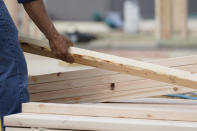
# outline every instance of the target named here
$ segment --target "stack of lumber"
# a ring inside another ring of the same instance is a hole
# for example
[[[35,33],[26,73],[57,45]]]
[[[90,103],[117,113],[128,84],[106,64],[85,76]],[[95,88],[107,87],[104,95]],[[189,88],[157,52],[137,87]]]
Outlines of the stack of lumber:
[[[108,103],[86,104],[71,104],[31,103],[24,104],[22,113],[5,117],[5,125],[7,126],[6,131],[40,131],[38,130],[47,131],[53,131],[80,130],[88,130],[111,131],[174,131],[197,131],[197,107],[196,102],[186,102],[182,104],[175,103],[176,99],[173,104],[169,103],[163,104],[139,103]]]
[[[182,70],[159,65],[146,62],[139,61],[122,57],[116,56],[111,55],[97,52],[78,48],[74,47],[69,47],[69,51],[73,58],[75,63],[90,66],[108,70],[136,76],[145,78],[158,81],[190,88],[195,89],[197,88],[197,76],[192,73],[191,72]],[[49,47],[49,43],[45,41],[41,41],[32,39],[28,39],[23,37],[20,37],[20,42],[24,51],[30,53],[37,54],[42,56],[56,58],[56,56],[52,53],[50,48]]]
[[[180,86],[164,83],[158,81],[150,80],[143,78],[119,73],[100,69],[84,67],[80,69],[64,70],[58,70],[62,72],[54,73],[48,73],[45,71],[39,71],[39,74],[34,74],[29,76],[29,90],[32,102],[39,102],[62,103],[70,103],[93,102],[102,102],[120,100],[126,99],[141,98],[155,96],[182,93],[191,92],[196,90]],[[197,56],[185,56],[187,57],[172,58],[159,60],[149,61],[152,63],[168,67],[180,69],[191,72],[194,74],[197,72]],[[35,68],[31,67],[33,68],[29,68],[30,72],[35,72]],[[43,60],[42,62],[38,62],[41,67]],[[65,69],[70,69],[69,67],[65,67]],[[53,64],[51,68],[55,68]],[[56,67],[56,70],[60,69]],[[46,64],[45,62],[43,68]]]
[[[72,47],[71,48],[70,52],[74,58],[76,63],[101,68],[101,69],[85,67],[79,69],[56,73],[42,74],[31,76],[29,78],[29,89],[31,101],[36,102],[45,102],[43,103],[31,103],[23,104],[22,113],[12,115],[5,117],[5,124],[7,127],[7,131],[18,131],[43,130],[47,131],[86,130],[111,131],[167,131],[165,130],[172,131],[176,130],[183,131],[197,131],[197,103],[194,101],[160,100],[156,101],[156,97],[152,100],[148,99],[132,99],[135,98],[140,98],[170,94],[193,92],[197,90],[197,77],[195,73],[197,72],[197,56],[191,56],[179,58],[175,58],[153,61],[149,62],[149,63],[100,53]],[[54,56],[46,45],[38,46],[38,43],[42,43],[42,41],[38,41],[22,39],[20,40],[23,50],[29,53],[34,53],[43,56],[55,58]],[[97,103],[99,102],[109,102],[107,103]],[[58,103],[68,103],[66,104],[56,104]],[[79,104],[69,104],[71,103],[81,103]],[[102,70],[104,69],[110,70],[111,71]]]
[[[5,119],[5,124],[8,131],[15,131],[22,130],[26,131],[33,130],[44,130],[48,131],[63,130],[88,130],[111,131],[140,131],[146,130],[147,131],[165,131],[167,130],[172,131],[177,130],[184,131],[188,130],[193,131],[197,129],[197,121],[196,117],[197,113],[196,108],[197,110],[196,102],[190,101],[179,101],[175,100],[161,101],[161,100],[153,102],[149,100],[135,100],[132,98],[140,98],[170,94],[193,92],[197,90],[197,75],[196,77],[197,56],[191,56],[178,58],[174,58],[147,62],[138,61],[121,57],[114,56],[87,50],[71,47],[70,51],[76,63],[96,67],[98,68],[85,67],[75,70],[70,70],[57,73],[40,74],[29,77],[29,89],[31,100],[33,102],[43,102],[45,103],[28,103],[23,105],[23,112],[19,114],[8,116]],[[45,42],[35,40],[20,38],[21,45],[24,51],[48,57],[55,58]],[[82,103],[80,104],[68,104],[70,103]],[[126,99],[130,101],[120,101]],[[99,102],[109,102],[107,103],[97,103]],[[58,103],[68,103],[66,104],[56,104]],[[43,43],[43,46],[38,45]],[[103,70],[105,69],[110,70],[110,71]]]

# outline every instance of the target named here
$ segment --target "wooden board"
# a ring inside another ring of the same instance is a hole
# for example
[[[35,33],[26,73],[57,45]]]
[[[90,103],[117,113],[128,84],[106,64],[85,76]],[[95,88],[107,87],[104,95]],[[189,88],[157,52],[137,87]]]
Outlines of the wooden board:
[[[103,102],[108,101],[119,100],[137,98],[141,98],[160,95],[180,93],[191,91],[186,88],[181,87],[183,88],[168,86],[157,86],[159,85],[151,86],[152,84],[151,82],[150,85],[145,85],[142,81],[136,81],[132,82],[133,81],[129,82],[115,83],[115,86],[109,84],[93,86],[81,87],[72,88],[68,89],[63,89],[45,92],[33,93],[31,95],[31,101],[36,101],[62,103],[67,103],[96,102]],[[147,84],[146,81],[144,82]]]
[[[81,67],[81,66],[76,68],[68,67],[62,67],[58,66],[58,61],[54,59],[35,56],[33,54],[33,56],[28,54],[26,58],[28,64],[30,76],[29,77],[29,84],[34,84],[50,82],[65,80],[93,77],[98,76],[111,75],[120,74],[120,73],[99,69],[88,67]],[[196,74],[197,70],[195,66],[197,62],[197,55],[192,55],[194,56],[189,56],[173,58],[164,59],[149,61],[151,63],[161,65],[168,67],[180,69],[194,73]],[[39,64],[36,63],[40,63],[39,66],[35,66]],[[48,65],[47,67],[44,65]]]
[[[156,104],[139,104],[141,103],[135,104],[113,104],[109,103],[99,104],[56,104],[47,103],[49,104],[43,103],[26,103],[28,104],[23,104],[23,113],[27,113],[46,114],[69,115],[74,116],[81,116],[102,117],[123,118],[145,119],[162,120],[167,120],[188,121],[193,121],[197,122],[197,106],[195,105],[178,105]]]
[[[173,12],[172,10],[173,28],[174,32],[177,32],[181,34],[181,37],[182,39],[186,39],[188,35],[188,18],[187,20],[188,16],[188,1],[186,0],[173,0],[172,3],[172,8]]]
[[[172,35],[172,24],[173,26],[172,21],[172,0],[155,0],[155,4],[156,18],[157,22],[156,35],[158,40],[167,40],[171,39]]]
[[[197,76],[189,72],[181,70],[169,68],[149,63],[142,62],[134,60],[116,56],[109,55],[92,51],[72,47],[71,46],[70,51],[75,60],[75,62],[80,64],[97,67],[100,68],[118,72],[129,74],[146,78],[159,81],[177,85],[184,86],[195,89],[197,88]],[[43,42],[39,41],[35,41],[32,39],[27,39],[20,37],[20,41],[22,45],[23,50],[26,52],[33,53],[54,58],[54,56],[46,45],[48,44],[46,44],[41,46],[39,45]]]
[[[175,99],[159,98],[143,98],[139,99],[135,99],[127,100],[122,100],[112,101],[110,102],[117,103],[123,103],[138,104],[138,103],[145,104],[161,104],[176,105],[185,105],[187,108],[187,105],[197,105],[197,101],[196,100],[182,99]]]
[[[75,131],[73,130],[56,130],[41,128],[22,128],[10,127],[6,127],[6,131]]]
[[[158,40],[169,40],[173,38],[173,33],[179,33],[180,35],[179,39],[186,39],[188,34],[187,16],[188,12],[187,3],[189,1],[185,0],[155,0],[156,2],[155,6],[157,22],[157,28],[156,33]]]
[[[178,131],[196,131],[197,129],[197,123],[195,122],[190,122],[170,121],[148,120],[137,119],[119,118],[99,117],[77,116],[56,115],[40,114],[33,114],[21,113],[23,114],[18,114],[5,117],[5,125],[11,127],[28,127],[41,128],[60,129],[64,129],[85,130],[89,130],[110,131],[141,131]]]

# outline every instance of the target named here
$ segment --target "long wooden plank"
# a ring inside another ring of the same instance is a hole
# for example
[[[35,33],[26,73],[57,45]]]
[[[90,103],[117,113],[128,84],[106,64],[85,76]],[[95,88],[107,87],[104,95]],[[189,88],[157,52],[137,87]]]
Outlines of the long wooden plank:
[[[171,87],[155,87],[157,88],[141,89],[142,90],[129,91],[113,92],[109,92],[94,94],[87,95],[83,95],[68,97],[65,96],[65,97],[53,99],[48,99],[48,97],[47,96],[46,100],[41,100],[41,102],[56,103],[79,103],[96,102],[102,102],[118,100],[124,100],[140,98],[144,98],[152,96],[156,96],[168,94],[172,93],[172,91]],[[111,95],[108,94],[112,93],[111,94]],[[185,92],[184,90],[183,92]]]
[[[80,64],[92,66],[113,71],[129,74],[159,81],[177,85],[184,86],[195,89],[197,88],[197,76],[189,72],[181,70],[169,68],[162,66],[143,62],[125,58],[116,56],[109,55],[102,53],[100,53],[83,49],[76,48],[71,46],[70,51],[75,60],[75,62]],[[31,53],[33,53],[54,58],[54,56],[49,49],[45,46],[39,46],[37,45],[42,43],[39,41],[33,41],[33,39],[28,39],[20,38],[20,41],[22,45],[24,51]]]
[[[10,127],[6,127],[6,131],[75,131],[73,130],[56,130],[41,128],[22,128]]]
[[[152,81],[143,80],[139,81],[131,81],[118,83],[110,84],[112,83],[102,85],[88,86],[71,88],[58,90],[44,92],[36,93],[32,93],[31,96],[31,101],[43,101],[57,99],[61,99],[61,98],[65,100],[65,102],[69,102],[71,100],[74,102],[96,102],[96,101],[100,102],[104,102],[108,100],[116,100],[121,98],[121,100],[127,98],[131,99],[132,98],[138,98],[148,96],[153,96],[169,94],[173,94],[182,93],[190,91],[194,91],[192,90],[188,90],[188,88],[180,87],[174,87],[163,84],[159,83]],[[46,86],[46,88],[48,87],[49,88],[51,86]]]
[[[160,40],[166,40],[171,39],[172,35],[172,25],[173,27],[172,20],[172,0],[155,0],[155,8],[156,14],[157,26],[156,31],[157,39]]]
[[[119,74],[116,72],[109,71],[93,68],[95,69],[89,69],[77,71],[63,72],[59,72],[51,74],[47,74],[43,73],[43,75],[30,76],[29,79],[29,83],[30,85],[33,84],[43,83],[50,82],[66,80],[69,80],[83,78],[95,77],[108,75],[112,75]],[[193,66],[197,64],[197,56],[195,55],[191,56],[187,56],[183,57],[172,58],[157,60],[150,61],[151,63],[156,64],[162,65],[164,66],[171,67],[184,70],[187,71],[189,71],[193,73],[197,72],[197,68],[196,68]]]
[[[188,35],[188,19],[187,21],[188,13],[188,6],[187,2],[189,1],[186,0],[173,0],[172,3],[173,5],[171,6],[176,8],[172,8],[172,13],[173,17],[172,15],[173,23],[173,28],[174,32],[179,32],[177,33],[181,34],[181,38],[184,39],[186,39]]]
[[[135,104],[139,103],[144,104],[161,104],[176,105],[185,105],[186,108],[188,104],[189,105],[197,105],[197,101],[196,100],[180,99],[175,99],[159,98],[143,98],[139,99],[134,99],[128,100],[124,100],[112,101],[115,103],[128,103]]]
[[[5,124],[6,126],[23,127],[32,127],[41,128],[60,129],[64,129],[85,130],[89,130],[110,131],[141,131],[167,131],[165,130],[172,131],[178,130],[181,131],[196,131],[197,129],[197,123],[195,122],[186,122],[170,121],[148,120],[135,119],[121,118],[96,117],[78,116],[51,115],[45,114],[26,114],[22,113],[24,114],[18,114],[5,117]]]
[[[191,106],[191,105],[186,106],[184,105],[174,105],[144,104],[113,104],[109,103],[101,104],[55,104],[47,103],[49,104],[43,103],[30,103],[26,104],[23,104],[23,113],[27,113],[46,114],[69,115],[74,116],[81,116],[102,117],[123,118],[145,119],[160,120],[190,121],[194,121],[197,122],[197,106],[195,105]]]

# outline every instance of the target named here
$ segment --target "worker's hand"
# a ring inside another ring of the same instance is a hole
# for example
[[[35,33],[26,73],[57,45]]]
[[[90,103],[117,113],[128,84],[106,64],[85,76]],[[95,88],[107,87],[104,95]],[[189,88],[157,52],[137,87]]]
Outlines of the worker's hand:
[[[67,62],[72,63],[74,62],[74,58],[72,56],[69,52],[69,47],[72,46],[72,42],[63,36],[61,35],[60,35],[56,36],[56,37],[49,40],[49,43],[53,54],[58,58],[62,60]]]

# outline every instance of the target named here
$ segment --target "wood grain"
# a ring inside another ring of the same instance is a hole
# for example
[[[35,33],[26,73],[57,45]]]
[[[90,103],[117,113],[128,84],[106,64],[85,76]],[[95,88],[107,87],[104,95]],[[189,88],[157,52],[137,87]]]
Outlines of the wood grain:
[[[93,104],[62,104],[42,103],[26,103],[28,104],[23,104],[23,113],[27,113],[46,114],[69,115],[74,116],[83,116],[98,117],[102,117],[123,118],[131,118],[138,119],[167,120],[187,121],[191,121],[197,122],[197,106],[195,105],[180,105],[158,104],[127,104],[109,103],[99,104],[101,103]]]
[[[134,60],[116,56],[108,55],[109,54],[100,53],[83,49],[81,49],[74,47],[70,47],[70,52],[74,58],[74,59],[76,63],[95,67],[109,70],[133,75],[150,79],[168,83],[176,85],[184,86],[190,88],[196,89],[197,87],[197,76],[191,73],[191,72],[175,69],[162,66],[144,62]],[[35,45],[42,42],[29,39],[20,38],[20,42],[22,43],[23,50],[27,52],[55,58],[55,57],[51,52],[47,46],[37,46]]]
[[[10,127],[6,127],[6,131],[75,131],[73,130],[56,130],[41,128],[22,128]]]
[[[39,114],[21,113],[23,114],[18,114],[5,117],[5,125],[11,127],[27,127],[40,128],[61,129],[85,130],[89,130],[110,131],[132,131],[167,131],[173,131],[177,130],[182,131],[196,131],[197,129],[197,123],[195,122],[190,122],[170,121],[150,120],[136,119],[120,118],[98,117],[78,116],[56,115],[43,114]]]

